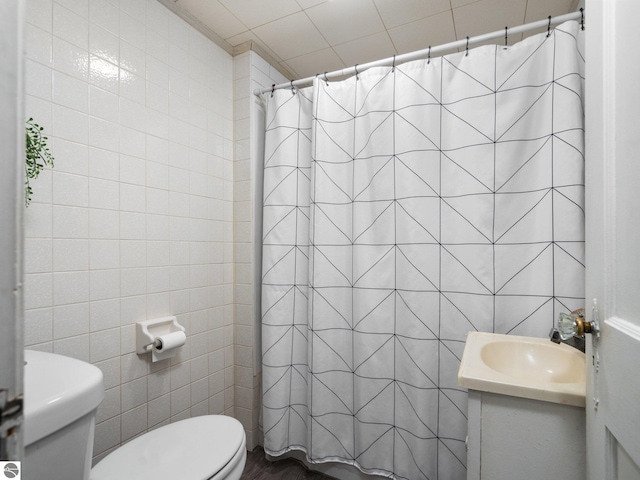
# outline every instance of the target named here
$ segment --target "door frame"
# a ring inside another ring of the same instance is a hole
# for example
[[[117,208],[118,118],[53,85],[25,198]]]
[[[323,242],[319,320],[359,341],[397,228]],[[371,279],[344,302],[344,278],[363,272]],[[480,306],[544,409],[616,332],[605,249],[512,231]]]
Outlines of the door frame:
[[[640,234],[640,191],[635,183],[640,176],[640,164],[637,153],[640,149],[637,115],[640,110],[640,93],[637,88],[640,65],[635,61],[640,34],[634,24],[640,13],[640,3],[635,0],[587,0],[586,71],[586,175],[585,222],[586,250],[585,307],[589,321],[594,319],[593,299],[597,299],[602,336],[596,350],[594,338],[587,340],[587,378],[586,401],[587,433],[587,479],[592,480],[617,479],[616,458],[618,445],[623,447],[636,464],[640,464],[640,431],[637,427],[639,418],[634,400],[640,395],[637,366],[640,361],[640,298],[637,293],[640,283],[639,271],[640,255],[637,245]]]
[[[0,394],[0,409],[4,400],[10,400],[23,393],[23,319],[22,286],[22,244],[24,163],[23,90],[23,53],[24,1],[2,1],[0,5],[0,59],[0,122],[0,345],[0,389],[7,389],[6,395]],[[4,460],[18,460],[22,459],[21,419],[17,418],[17,427],[10,429],[11,436],[5,445]]]

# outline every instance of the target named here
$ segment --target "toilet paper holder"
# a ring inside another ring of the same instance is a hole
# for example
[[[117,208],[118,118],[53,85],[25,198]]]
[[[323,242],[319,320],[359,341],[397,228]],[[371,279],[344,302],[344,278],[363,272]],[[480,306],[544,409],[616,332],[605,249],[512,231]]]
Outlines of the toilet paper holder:
[[[160,318],[141,321],[136,323],[136,353],[143,354],[151,351],[154,352],[162,350],[162,338],[178,332],[185,332],[185,328],[177,322],[176,316],[169,316]],[[167,358],[166,353],[164,358]]]

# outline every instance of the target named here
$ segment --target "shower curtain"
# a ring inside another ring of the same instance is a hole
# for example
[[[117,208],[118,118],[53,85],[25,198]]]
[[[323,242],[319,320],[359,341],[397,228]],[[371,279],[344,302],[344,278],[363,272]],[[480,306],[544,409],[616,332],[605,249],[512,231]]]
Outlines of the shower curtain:
[[[304,452],[310,462],[344,462],[366,473],[401,479],[466,479],[466,391],[455,382],[467,332],[478,331],[546,337],[558,313],[583,306],[584,246],[584,138],[582,30],[571,21],[547,34],[535,35],[511,47],[485,46],[444,57],[371,70],[341,82],[327,83],[318,76],[312,88],[267,92],[263,244],[263,422],[265,451],[274,457],[295,449]]]

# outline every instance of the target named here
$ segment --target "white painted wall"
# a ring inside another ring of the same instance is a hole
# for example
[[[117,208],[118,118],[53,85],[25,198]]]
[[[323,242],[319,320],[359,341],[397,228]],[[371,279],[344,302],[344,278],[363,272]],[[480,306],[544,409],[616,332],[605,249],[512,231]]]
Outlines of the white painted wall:
[[[56,168],[47,170],[32,184],[35,194],[25,218],[25,339],[28,347],[67,355],[96,364],[105,374],[106,397],[98,411],[94,454],[99,457],[136,435],[175,420],[208,413],[234,413],[233,296],[233,67],[231,56],[154,0],[28,0],[26,35],[26,113],[46,128]],[[135,354],[135,321],[174,313],[187,330],[188,342],[176,358],[152,364],[148,358]]]

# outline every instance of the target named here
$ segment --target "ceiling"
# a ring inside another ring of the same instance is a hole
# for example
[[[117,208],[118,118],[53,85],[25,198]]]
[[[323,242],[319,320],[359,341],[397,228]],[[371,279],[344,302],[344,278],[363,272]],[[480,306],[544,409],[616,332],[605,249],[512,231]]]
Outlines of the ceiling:
[[[213,37],[229,52],[249,41],[289,79],[301,78],[418,50],[489,32],[575,11],[580,0],[173,0],[175,10],[187,12],[186,18],[194,17],[200,28],[214,32]],[[509,39],[510,44],[522,39],[520,35]]]

